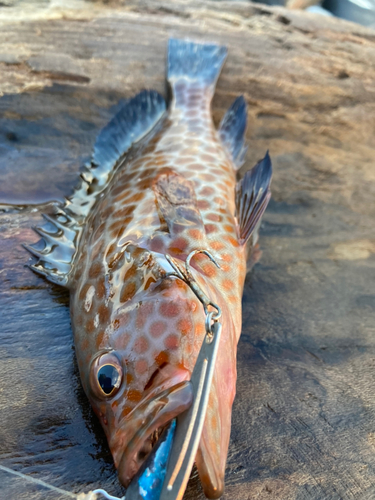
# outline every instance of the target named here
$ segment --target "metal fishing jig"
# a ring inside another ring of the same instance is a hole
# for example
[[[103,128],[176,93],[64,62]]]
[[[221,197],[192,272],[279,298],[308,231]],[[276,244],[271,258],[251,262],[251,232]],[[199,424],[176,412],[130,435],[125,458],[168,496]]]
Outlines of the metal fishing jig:
[[[191,378],[193,389],[194,398],[192,406],[188,410],[177,417],[176,429],[160,500],[181,500],[184,494],[194,462],[200,440],[206,413],[209,396],[222,328],[219,322],[216,320],[210,325],[202,344]],[[212,319],[212,313],[208,314]]]
[[[185,262],[185,269],[181,268],[180,264],[168,254],[165,256],[175,272],[166,274],[166,277],[174,276],[184,281],[192,290],[202,304],[206,315],[205,322],[206,333],[190,381],[192,386],[194,398],[191,407],[175,419],[164,432],[152,453],[140,471],[130,484],[126,493],[126,500],[180,500],[183,496],[194,463],[202,432],[221,334],[221,324],[218,320],[221,316],[221,310],[219,306],[211,301],[198,284],[192,274],[190,266],[190,262],[193,256],[199,253],[203,253],[220,269],[219,265],[211,254],[205,250],[195,250],[189,254]],[[212,307],[216,311],[209,311],[208,307]]]

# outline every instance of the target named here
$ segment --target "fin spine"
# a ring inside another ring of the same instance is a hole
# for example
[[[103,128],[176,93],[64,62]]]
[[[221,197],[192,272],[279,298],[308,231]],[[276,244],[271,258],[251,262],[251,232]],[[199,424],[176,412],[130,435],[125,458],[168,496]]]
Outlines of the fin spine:
[[[36,249],[31,245],[26,244],[22,244],[23,247],[31,254],[39,259],[43,259],[48,252],[45,255],[43,252]]]
[[[52,217],[52,216],[43,213],[42,215],[45,220],[49,223],[55,226],[58,230],[63,232],[68,240],[73,240],[75,235],[75,232],[68,227],[67,224],[63,224],[57,221],[57,219]]]
[[[97,138],[90,163],[85,165],[80,175],[80,180],[72,195],[64,199],[64,206],[57,208],[55,214],[51,215],[43,214],[44,219],[58,229],[61,234],[52,235],[46,227],[33,228],[42,238],[45,248],[41,251],[29,245],[23,245],[27,250],[40,260],[30,268],[47,277],[50,281],[68,286],[70,270],[75,258],[77,248],[84,229],[85,221],[101,192],[105,189],[115,171],[123,165],[122,160],[134,144],[142,140],[144,136],[148,134],[163,117],[166,109],[166,104],[163,97],[157,92],[153,90],[144,90],[126,102],[110,122],[102,129]],[[45,262],[55,267],[46,266]]]

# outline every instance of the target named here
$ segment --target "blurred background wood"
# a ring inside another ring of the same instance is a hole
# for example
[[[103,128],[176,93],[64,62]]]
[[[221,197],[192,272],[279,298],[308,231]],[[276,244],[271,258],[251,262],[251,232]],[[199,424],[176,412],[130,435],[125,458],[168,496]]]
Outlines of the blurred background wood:
[[[375,358],[375,248],[374,227],[375,205],[375,33],[358,25],[297,11],[239,2],[133,0],[103,3],[72,0],[61,2],[2,2],[0,9],[0,229],[0,358],[0,463],[76,493],[103,486],[112,494],[122,495],[103,433],[80,387],[71,335],[67,293],[31,273],[24,265],[31,261],[20,243],[37,241],[31,228],[51,206],[73,190],[79,168],[90,155],[96,134],[114,113],[119,102],[147,86],[165,93],[165,59],[167,39],[172,36],[220,42],[229,46],[229,54],[213,103],[213,118],[217,124],[234,98],[243,93],[249,105],[248,150],[246,168],[251,167],[269,148],[274,164],[273,196],[261,229],[262,260],[247,278],[244,296],[243,334],[238,349],[238,394],[235,402],[224,499],[231,500],[371,499],[375,497],[375,401],[374,380]],[[0,472],[0,499],[57,499],[56,495]],[[186,499],[203,499],[195,472],[186,493]]]
[[[287,0],[285,6],[292,9],[304,9],[310,6],[312,6],[321,3],[320,0]]]

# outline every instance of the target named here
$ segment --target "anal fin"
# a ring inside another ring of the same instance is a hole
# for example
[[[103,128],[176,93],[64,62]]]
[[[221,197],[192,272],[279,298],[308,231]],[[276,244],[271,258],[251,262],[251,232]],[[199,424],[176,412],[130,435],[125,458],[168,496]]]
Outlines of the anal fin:
[[[272,174],[272,166],[270,157],[267,151],[264,158],[256,164],[254,168],[246,172],[245,176],[237,183],[236,190],[236,214],[238,223],[239,239],[240,244],[245,245],[259,222],[267,206],[271,196],[270,185]]]

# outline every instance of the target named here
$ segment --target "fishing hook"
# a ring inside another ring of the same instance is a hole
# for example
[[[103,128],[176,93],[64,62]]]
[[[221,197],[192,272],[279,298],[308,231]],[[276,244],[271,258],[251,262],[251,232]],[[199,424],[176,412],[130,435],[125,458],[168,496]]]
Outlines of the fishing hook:
[[[206,315],[206,331],[209,335],[211,331],[211,323],[218,321],[222,313],[221,308],[216,303],[212,302],[199,285],[191,272],[190,260],[196,255],[200,253],[206,255],[219,270],[220,266],[210,252],[204,249],[198,249],[189,253],[185,262],[185,270],[181,268],[180,264],[172,257],[168,253],[165,256],[168,262],[174,270],[176,272],[167,274],[167,276],[176,276],[187,284],[202,304]],[[215,308],[216,312],[209,312],[208,307]],[[209,316],[209,322],[207,321]]]

